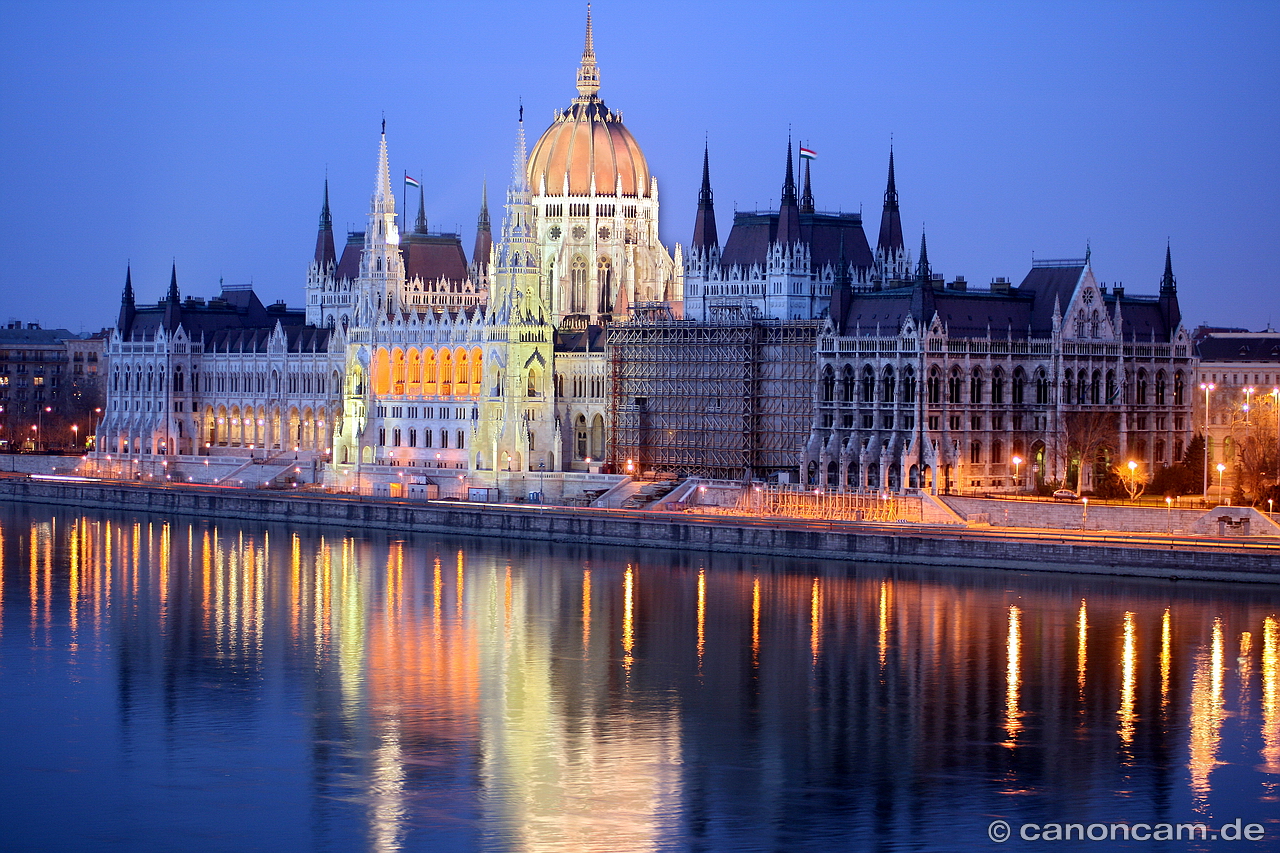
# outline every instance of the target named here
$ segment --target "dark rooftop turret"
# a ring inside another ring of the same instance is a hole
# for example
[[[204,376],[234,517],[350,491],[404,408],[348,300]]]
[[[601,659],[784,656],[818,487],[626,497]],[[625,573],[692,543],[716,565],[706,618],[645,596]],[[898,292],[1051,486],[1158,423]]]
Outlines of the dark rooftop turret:
[[[712,191],[709,175],[709,148],[704,145],[704,159],[702,181],[692,243],[692,247],[696,249],[707,249],[714,246],[718,248],[718,236],[714,212]]]

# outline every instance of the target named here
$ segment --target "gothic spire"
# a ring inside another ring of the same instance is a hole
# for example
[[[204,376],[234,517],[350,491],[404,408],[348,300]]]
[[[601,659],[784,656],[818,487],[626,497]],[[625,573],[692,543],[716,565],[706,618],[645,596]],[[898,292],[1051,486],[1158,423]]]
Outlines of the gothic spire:
[[[1159,303],[1165,322],[1170,342],[1181,322],[1181,312],[1176,290],[1176,281],[1172,272],[1171,249],[1167,243],[1166,250],[1165,268],[1162,280],[1159,297]]]
[[[176,277],[176,260],[171,270],[171,279],[168,290],[164,312],[164,328],[170,332],[174,331],[181,323],[181,314],[180,297]]]
[[[835,271],[834,282],[829,308],[829,315],[834,324],[838,333],[843,334],[846,327],[846,319],[849,306],[852,301],[852,292],[845,246],[843,230],[840,235],[839,253]]]
[[[932,273],[927,255],[927,246],[925,233],[922,229],[921,244],[919,258],[917,266],[917,281],[926,285],[931,279]]]
[[[424,201],[424,192],[421,183],[419,183],[419,208],[415,224],[415,233],[426,234],[428,230]]]
[[[891,146],[889,158],[888,176],[877,248],[882,256],[887,259],[896,255],[904,249],[904,242],[900,216],[899,203],[895,180],[893,151]]]
[[[782,205],[793,204],[797,203],[795,182],[794,181],[792,159],[792,144],[790,135],[788,136],[787,157],[785,177],[782,192]]]
[[[117,322],[117,329],[123,338],[127,339],[130,333],[131,326],[136,313],[134,292],[131,280],[131,266],[127,266],[126,279],[122,296],[121,306]]]
[[[314,261],[318,269],[325,270],[328,266],[336,264],[336,255],[332,227],[332,219],[330,211],[328,181],[326,176],[324,184],[324,192],[322,208],[319,220],[319,228],[314,257]]]
[[[587,8],[585,42],[581,63],[577,75],[577,86],[580,98],[589,99],[597,95],[599,88],[599,71],[594,50],[593,34],[590,4],[588,3]]]
[[[799,220],[799,213],[794,176],[792,158],[792,145],[790,134],[788,138],[786,171],[779,214],[776,242],[783,245],[789,245],[799,242],[801,238]]]
[[[709,146],[704,145],[704,158],[702,183],[699,195],[699,201],[692,244],[694,248],[709,248],[713,246],[718,247],[718,237],[713,206],[713,197],[709,175]]]
[[[811,214],[815,212],[815,206],[811,188],[810,173],[810,160],[805,158],[804,165],[804,186],[799,205],[800,212]]]
[[[477,269],[483,271],[487,270],[491,253],[492,241],[492,235],[490,217],[487,202],[487,178],[482,185],[482,199],[480,211],[477,221],[477,229],[476,238],[473,250],[472,260]]]

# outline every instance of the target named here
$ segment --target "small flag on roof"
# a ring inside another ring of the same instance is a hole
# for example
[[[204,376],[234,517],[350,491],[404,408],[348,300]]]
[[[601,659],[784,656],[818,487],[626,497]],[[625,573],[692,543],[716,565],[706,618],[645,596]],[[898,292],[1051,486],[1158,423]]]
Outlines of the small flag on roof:
[[[406,174],[405,177],[405,184],[411,187],[418,188],[422,187],[419,181]]]
[[[807,160],[816,160],[816,152],[812,149],[801,146],[799,149],[799,158]]]

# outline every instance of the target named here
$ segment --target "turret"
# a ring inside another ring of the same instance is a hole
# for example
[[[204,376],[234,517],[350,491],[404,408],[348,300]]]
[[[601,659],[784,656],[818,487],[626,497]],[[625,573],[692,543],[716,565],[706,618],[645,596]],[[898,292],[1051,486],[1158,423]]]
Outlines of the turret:
[[[482,201],[477,223],[477,230],[472,259],[473,264],[479,276],[487,275],[493,240],[487,200],[487,179],[482,185]]]
[[[171,280],[167,293],[164,314],[164,326],[166,330],[172,332],[181,323],[181,314],[180,295],[176,279],[176,261],[171,269]]]
[[[792,159],[792,146],[790,136],[788,139],[786,168],[776,238],[775,242],[784,246],[788,246],[800,242],[801,236],[799,218],[799,208],[794,179]]]
[[[709,149],[704,146],[704,156],[703,173],[692,243],[695,254],[705,253],[714,249],[717,255],[719,250],[718,237],[713,204],[713,197],[709,175]]]
[[[806,155],[805,149],[801,145],[801,154],[804,159],[804,186],[799,205],[799,211],[803,214],[811,214],[815,212],[815,206],[811,188],[810,173],[810,165],[811,161]]]
[[[1176,288],[1176,280],[1172,271],[1171,250],[1167,244],[1166,251],[1165,270],[1162,278],[1159,296],[1159,304],[1168,330],[1171,336],[1175,333],[1181,321],[1181,317]]]
[[[134,293],[131,281],[131,266],[127,266],[126,279],[122,296],[122,301],[117,323],[117,328],[122,338],[127,339],[136,313],[136,306]]]
[[[895,181],[893,148],[890,149],[887,184],[884,196],[884,204],[877,246],[877,250],[885,259],[892,259],[901,254],[905,247],[900,217],[899,202]]]
[[[336,257],[329,201],[329,192],[327,176],[324,183],[324,195],[322,208],[319,219],[319,227],[314,257],[314,261],[317,268],[322,274],[336,265]]]

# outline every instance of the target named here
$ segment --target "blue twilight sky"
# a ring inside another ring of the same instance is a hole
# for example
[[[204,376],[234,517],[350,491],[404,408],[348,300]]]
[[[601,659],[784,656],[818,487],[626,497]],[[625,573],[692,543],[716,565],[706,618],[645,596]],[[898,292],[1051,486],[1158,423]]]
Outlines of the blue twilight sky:
[[[819,210],[863,210],[869,240],[877,234],[889,144],[893,138],[904,226],[914,250],[925,227],[934,270],[981,285],[1000,274],[1019,282],[1035,257],[1080,257],[1090,240],[1096,276],[1139,293],[1155,293],[1170,239],[1185,320],[1256,328],[1280,323],[1280,214],[1280,3],[929,3],[598,1],[593,6],[603,99],[623,115],[659,180],[664,241],[689,242],[705,138],[709,142],[720,234],[727,237],[734,211],[774,205],[779,197],[788,127],[818,153],[812,181]],[[175,258],[183,294],[214,295],[219,281],[252,282],[264,298],[300,305],[327,168],[335,227],[362,228],[373,183],[379,121],[386,115],[393,174],[422,176],[431,229],[460,230],[470,252],[483,177],[489,176],[496,224],[510,168],[517,104],[523,98],[530,145],[570,98],[582,46],[584,3],[477,2],[7,3],[0,37],[0,316],[89,331],[113,323],[128,262],[140,303],[162,297]]]

